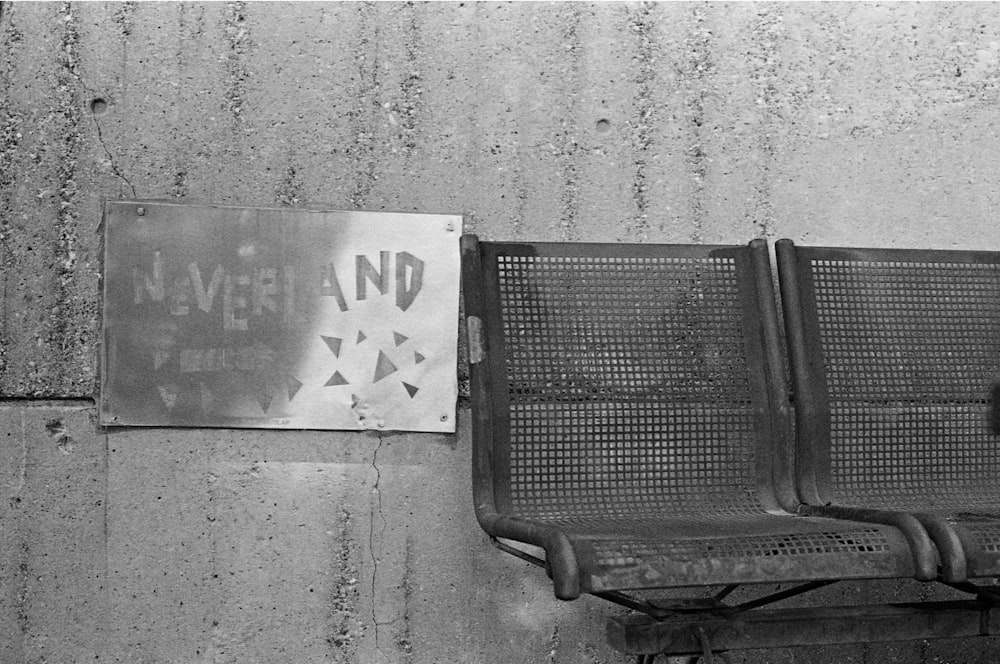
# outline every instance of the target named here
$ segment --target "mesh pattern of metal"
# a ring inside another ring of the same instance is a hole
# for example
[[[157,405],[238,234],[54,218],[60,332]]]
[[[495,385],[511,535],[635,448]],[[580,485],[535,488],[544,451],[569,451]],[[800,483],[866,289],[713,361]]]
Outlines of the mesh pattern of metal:
[[[619,537],[612,540],[598,541],[593,545],[599,564],[610,566],[628,566],[653,559],[662,558],[677,560],[709,560],[798,556],[812,556],[824,554],[888,553],[889,549],[885,536],[879,530],[856,528],[852,530],[785,533],[777,534],[747,534],[743,536],[660,541]]]
[[[735,260],[725,258],[499,256],[499,297],[506,345],[510,411],[510,489],[515,512],[538,519],[622,518],[631,515],[761,512],[756,495],[756,437]]]
[[[831,477],[840,499],[900,509],[944,510],[996,505],[1000,490],[996,480],[1000,466],[1000,438],[989,431],[988,416],[991,386],[1000,378],[1000,265],[984,263],[814,260],[810,262],[831,411]]]
[[[991,554],[1000,554],[1000,513],[994,513],[990,515],[960,513],[954,515],[951,521],[958,524],[972,535],[973,539],[982,551]]]

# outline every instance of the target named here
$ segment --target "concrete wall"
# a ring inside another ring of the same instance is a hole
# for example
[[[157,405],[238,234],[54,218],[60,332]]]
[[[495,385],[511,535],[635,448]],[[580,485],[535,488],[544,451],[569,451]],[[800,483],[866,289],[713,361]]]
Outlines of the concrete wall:
[[[470,513],[468,411],[456,436],[177,430],[99,430],[93,422],[99,311],[100,204],[105,198],[163,198],[191,202],[464,213],[468,230],[489,238],[732,243],[786,236],[806,243],[1000,249],[995,220],[1000,197],[1000,6],[992,4],[526,4],[0,3],[0,488],[0,662],[625,662],[603,643],[606,608],[597,599],[556,603],[541,573],[490,548]],[[839,646],[739,654],[745,662],[992,662],[1000,656],[996,641]],[[825,601],[928,597],[927,586],[882,583],[875,592],[852,584],[826,590]]]

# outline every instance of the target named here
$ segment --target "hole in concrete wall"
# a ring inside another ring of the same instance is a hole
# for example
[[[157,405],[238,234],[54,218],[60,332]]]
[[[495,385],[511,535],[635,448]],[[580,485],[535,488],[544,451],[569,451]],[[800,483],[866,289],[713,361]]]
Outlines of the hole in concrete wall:
[[[611,131],[612,125],[611,121],[605,118],[597,120],[595,127],[598,133],[607,133]]]
[[[105,114],[108,109],[108,104],[105,99],[99,97],[91,100],[89,107],[91,112],[95,115],[99,116]]]

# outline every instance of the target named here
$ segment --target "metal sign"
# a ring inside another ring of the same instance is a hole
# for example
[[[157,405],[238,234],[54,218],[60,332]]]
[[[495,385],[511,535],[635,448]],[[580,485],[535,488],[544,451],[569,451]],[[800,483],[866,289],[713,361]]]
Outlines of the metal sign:
[[[460,216],[242,208],[135,202],[108,202],[105,209],[103,356],[100,413],[103,424],[332,429],[363,429],[453,432],[455,425]]]

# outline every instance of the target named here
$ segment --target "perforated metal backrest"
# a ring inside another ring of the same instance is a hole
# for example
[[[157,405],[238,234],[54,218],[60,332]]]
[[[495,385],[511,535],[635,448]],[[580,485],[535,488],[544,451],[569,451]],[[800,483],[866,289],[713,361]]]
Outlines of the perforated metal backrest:
[[[801,456],[819,477],[816,500],[859,503],[904,509],[975,508],[1000,505],[1000,439],[990,428],[991,392],[1000,379],[1000,253],[932,251],[797,248],[778,242],[783,296],[788,282],[797,282],[796,293],[784,299],[800,298],[799,313],[786,312],[786,321],[801,315],[801,332],[788,331],[791,346],[802,345],[801,371],[796,372],[795,388],[799,395],[801,444],[819,451],[813,456],[800,446]]]
[[[775,306],[772,291],[761,297],[749,247],[481,243],[486,338],[491,379],[493,447],[490,457],[497,510],[538,520],[595,519],[672,514],[741,513],[776,507],[771,488],[771,446],[776,440],[765,379],[773,366],[766,366],[763,306]],[[757,259],[768,263],[766,246],[756,246]]]

